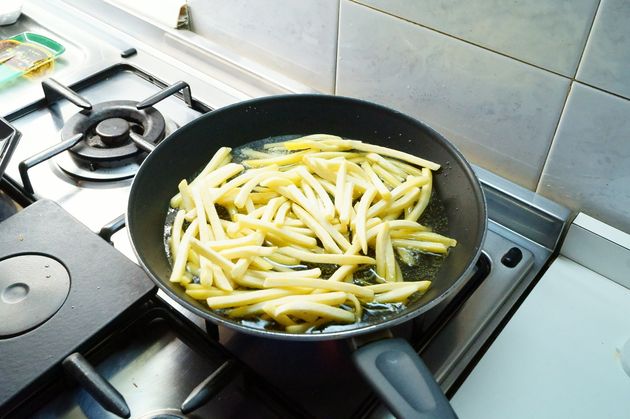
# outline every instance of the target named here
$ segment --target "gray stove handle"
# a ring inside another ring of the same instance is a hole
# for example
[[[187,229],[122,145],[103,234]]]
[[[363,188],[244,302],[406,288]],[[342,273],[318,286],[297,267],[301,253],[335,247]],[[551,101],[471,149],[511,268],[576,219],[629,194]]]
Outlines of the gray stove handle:
[[[456,419],[457,417],[445,395],[424,363],[408,342],[403,338],[377,340],[359,348],[353,354],[353,361],[360,372],[396,417],[400,419],[412,418],[417,419]]]
[[[21,133],[16,129],[7,121],[3,118],[0,117],[0,177],[2,176],[7,165],[14,151],[21,136]]]

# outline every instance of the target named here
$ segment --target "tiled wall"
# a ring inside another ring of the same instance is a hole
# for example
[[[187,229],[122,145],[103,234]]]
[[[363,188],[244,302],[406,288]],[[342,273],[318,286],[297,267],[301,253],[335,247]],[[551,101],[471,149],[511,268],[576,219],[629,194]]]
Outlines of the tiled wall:
[[[445,0],[423,1],[395,0],[188,0],[195,31],[323,92],[363,98],[391,106],[423,120],[451,140],[473,162],[577,210],[581,210],[630,233],[630,0],[538,0],[511,2],[496,0]]]

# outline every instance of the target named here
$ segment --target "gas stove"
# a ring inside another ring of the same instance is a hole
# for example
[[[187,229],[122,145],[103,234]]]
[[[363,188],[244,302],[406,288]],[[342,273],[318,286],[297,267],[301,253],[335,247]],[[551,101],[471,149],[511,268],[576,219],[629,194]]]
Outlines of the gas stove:
[[[22,117],[23,110],[7,115],[14,127],[22,133],[22,139],[5,171],[7,175],[17,181],[27,194],[33,198],[44,197],[59,203],[69,212],[92,229],[97,229],[124,212],[132,178],[142,160],[154,145],[171,132],[209,110],[207,106],[190,99],[190,86],[183,82],[165,86],[148,81],[149,75],[136,68],[122,64],[108,68],[85,79],[74,87],[79,93],[53,79],[42,81],[43,99],[32,104]],[[176,93],[181,97],[168,97]]]
[[[36,2],[18,24],[35,24],[59,38],[71,31],[81,31],[83,43],[62,39],[79,50],[100,51],[100,57],[74,71],[67,62],[58,73],[28,85],[19,83],[0,93],[3,116],[23,134],[0,185],[10,213],[18,212],[0,225],[15,236],[39,223],[39,241],[19,241],[20,251],[7,242],[1,250],[0,263],[7,265],[20,254],[53,257],[62,282],[71,284],[61,290],[38,321],[14,330],[0,331],[0,347],[12,347],[12,355],[0,361],[0,376],[13,384],[1,384],[0,416],[69,417],[385,417],[389,415],[351,365],[348,341],[307,342],[283,342],[239,334],[204,322],[156,290],[137,265],[119,216],[125,212],[132,176],[151,149],[171,132],[215,108],[247,98],[294,91],[235,69],[229,78],[209,77],[184,64],[178,65],[148,45],[106,28],[59,1],[59,5],[82,24],[65,31],[59,16],[51,17],[46,4]],[[570,212],[481,168],[476,169],[488,201],[489,230],[475,271],[451,297],[425,315],[392,329],[392,334],[408,339],[426,362],[447,395],[452,395],[553,255]],[[105,301],[118,301],[107,314],[92,304],[101,294],[87,291],[106,284],[112,291]],[[20,297],[18,280],[0,278],[0,285]],[[28,369],[9,375],[15,364]],[[69,266],[95,268],[93,274]],[[29,356],[43,358],[47,362],[29,362]],[[33,261],[41,271],[44,260]],[[128,292],[132,277],[135,292]]]

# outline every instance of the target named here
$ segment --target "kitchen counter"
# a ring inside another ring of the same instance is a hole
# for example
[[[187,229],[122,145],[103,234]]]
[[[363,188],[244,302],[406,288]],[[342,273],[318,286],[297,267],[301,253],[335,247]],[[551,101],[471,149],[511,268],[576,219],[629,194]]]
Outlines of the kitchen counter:
[[[630,264],[629,236],[580,213],[571,227],[559,255],[454,396],[452,402],[460,418],[627,418],[630,411],[630,365],[622,366],[622,358],[627,364],[630,354],[630,329],[630,289],[626,288]]]

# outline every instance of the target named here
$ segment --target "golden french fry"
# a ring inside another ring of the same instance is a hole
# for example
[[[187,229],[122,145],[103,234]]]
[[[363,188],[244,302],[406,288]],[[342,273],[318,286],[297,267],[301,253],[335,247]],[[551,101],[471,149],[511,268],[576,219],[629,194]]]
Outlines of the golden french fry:
[[[375,264],[375,260],[371,257],[359,255],[335,254],[314,253],[297,249],[293,247],[283,247],[278,248],[278,252],[301,260],[307,262],[327,264],[346,265]]]
[[[272,288],[276,287],[283,288],[293,288],[297,287],[319,289],[323,289],[337,291],[341,291],[351,293],[363,298],[370,299],[374,296],[373,291],[363,287],[353,284],[342,282],[324,280],[320,279],[302,278],[284,279],[286,278],[269,278],[264,281],[265,288]]]

